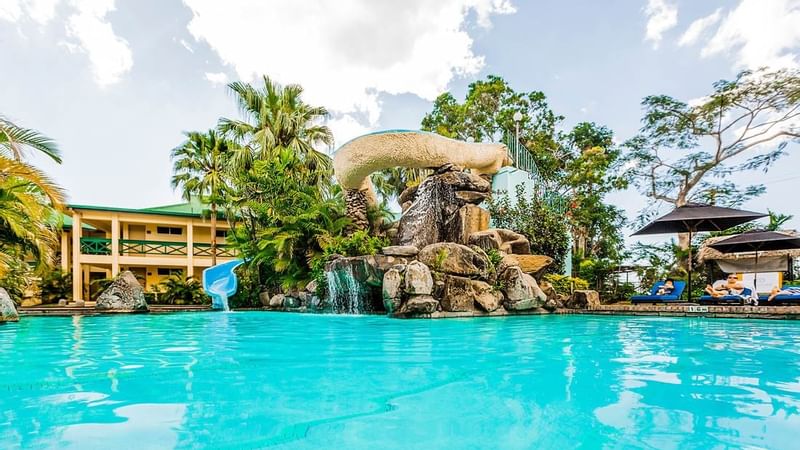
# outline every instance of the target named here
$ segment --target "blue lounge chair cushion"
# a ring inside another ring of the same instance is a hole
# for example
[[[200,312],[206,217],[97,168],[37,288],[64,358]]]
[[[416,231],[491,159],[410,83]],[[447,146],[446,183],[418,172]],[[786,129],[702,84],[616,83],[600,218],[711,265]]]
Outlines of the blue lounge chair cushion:
[[[681,297],[686,285],[685,281],[674,281],[675,288],[672,294],[668,295],[657,295],[658,291],[665,282],[660,281],[655,283],[650,292],[650,295],[640,295],[632,296],[630,300],[633,303],[671,302],[680,301]]]
[[[728,303],[740,303],[743,301],[743,297],[747,298],[752,296],[752,290],[748,288],[744,288],[741,295],[728,295],[720,297],[713,297],[709,295],[703,295],[699,300],[702,304],[707,302],[711,303],[715,302],[719,303],[723,302]]]

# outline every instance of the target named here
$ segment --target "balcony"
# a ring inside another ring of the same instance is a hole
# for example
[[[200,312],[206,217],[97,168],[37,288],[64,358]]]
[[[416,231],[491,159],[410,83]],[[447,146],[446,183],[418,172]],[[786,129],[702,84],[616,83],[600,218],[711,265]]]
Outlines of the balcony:
[[[153,241],[149,240],[129,240],[121,239],[119,242],[119,250],[121,255],[132,255],[187,256],[188,252],[188,246],[186,242]],[[89,255],[112,255],[112,240],[107,238],[82,237],[80,241],[81,245],[81,253]],[[211,257],[211,245],[203,243],[195,243],[193,246],[193,252],[194,256],[205,257]],[[235,250],[228,245],[224,244],[217,244],[217,257],[235,257]]]

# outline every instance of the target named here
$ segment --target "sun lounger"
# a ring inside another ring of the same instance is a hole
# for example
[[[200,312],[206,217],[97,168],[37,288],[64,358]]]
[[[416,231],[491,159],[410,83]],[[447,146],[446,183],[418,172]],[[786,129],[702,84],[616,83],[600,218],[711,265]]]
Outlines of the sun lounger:
[[[664,284],[663,280],[655,284],[651,290],[650,295],[639,295],[631,297],[631,303],[672,303],[681,301],[681,296],[685,288],[686,284],[684,281],[675,281],[674,284],[675,288],[672,294],[668,295],[657,295],[658,289]]]
[[[745,304],[752,296],[752,290],[748,288],[744,288],[741,295],[728,295],[720,297],[714,297],[710,295],[704,295],[699,298],[699,303],[704,304]]]
[[[769,304],[774,305],[778,303],[800,303],[800,294],[780,294],[775,297]],[[769,294],[760,294],[759,297],[759,302],[768,302]],[[784,286],[784,289],[791,287],[794,288],[800,288],[800,286]]]

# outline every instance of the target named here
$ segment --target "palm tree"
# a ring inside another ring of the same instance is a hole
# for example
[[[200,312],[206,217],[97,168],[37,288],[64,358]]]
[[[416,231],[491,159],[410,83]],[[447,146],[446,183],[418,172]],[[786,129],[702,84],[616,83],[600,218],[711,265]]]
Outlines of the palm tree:
[[[172,150],[173,170],[172,184],[174,188],[181,188],[183,197],[188,201],[195,197],[210,205],[211,213],[211,249],[212,265],[216,265],[217,243],[216,237],[217,219],[217,213],[219,205],[224,203],[228,191],[227,172],[226,164],[231,153],[231,144],[218,132],[212,129],[205,133],[191,132],[185,134],[187,139],[179,146]]]
[[[316,150],[314,146],[333,145],[333,136],[331,130],[320,122],[329,114],[325,107],[316,107],[306,104],[301,98],[303,91],[301,86],[294,84],[283,86],[264,76],[260,87],[241,82],[234,82],[228,85],[235,97],[244,120],[221,118],[219,125],[220,130],[242,146],[233,156],[233,165],[239,169],[246,168],[253,159],[268,159],[274,157],[276,149],[284,148],[289,149],[297,155],[306,171],[313,176],[318,183],[330,183],[332,164],[330,157]]]
[[[13,123],[0,114],[0,157],[10,158],[19,161],[23,160],[24,153],[23,149],[27,147],[40,151],[51,158],[58,163],[61,163],[61,157],[59,149],[53,140],[45,136],[34,130],[21,127]]]
[[[60,152],[54,141],[34,130],[22,127],[0,115],[0,276],[6,274],[17,260],[21,259],[26,255],[33,255],[40,269],[52,264],[57,241],[57,227],[53,219],[58,211],[63,207],[64,197],[63,191],[44,173],[24,161],[25,149],[31,149],[41,152],[57,162],[61,162]]]
[[[40,269],[48,266],[52,263],[58,240],[57,226],[54,222],[55,213],[63,207],[64,195],[62,190],[49,178],[44,173],[27,163],[0,156],[0,275],[6,274],[13,262],[27,254],[33,255]]]

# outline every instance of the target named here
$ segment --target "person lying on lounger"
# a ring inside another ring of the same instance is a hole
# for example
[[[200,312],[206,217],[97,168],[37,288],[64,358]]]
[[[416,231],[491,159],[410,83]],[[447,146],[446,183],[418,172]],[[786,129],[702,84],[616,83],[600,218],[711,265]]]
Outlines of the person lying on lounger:
[[[745,286],[740,282],[735,274],[729,274],[726,280],[718,280],[713,285],[706,285],[705,292],[716,298],[732,295],[742,295]]]
[[[800,295],[800,287],[794,286],[789,286],[782,289],[776,287],[772,289],[768,298],[768,301],[772,301],[776,296],[781,295]]]
[[[661,296],[668,295],[672,295],[675,289],[674,280],[670,278],[667,278],[661,287],[657,291],[656,295]]]

